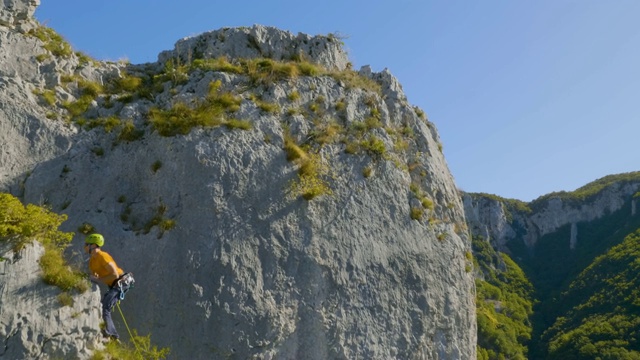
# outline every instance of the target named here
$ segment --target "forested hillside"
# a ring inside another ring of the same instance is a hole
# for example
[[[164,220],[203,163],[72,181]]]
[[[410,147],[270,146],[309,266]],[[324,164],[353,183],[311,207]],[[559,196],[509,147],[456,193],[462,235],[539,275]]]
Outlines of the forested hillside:
[[[497,252],[483,239],[476,236],[473,240],[474,263],[479,271],[479,277],[476,281],[477,302],[478,340],[478,359],[496,359],[502,357],[510,359],[526,359],[527,349],[525,345],[531,338],[532,327],[529,318],[532,314],[533,298],[533,287],[517,264],[506,254]]]
[[[555,322],[542,336],[543,344],[548,345],[546,359],[640,359],[640,343],[638,338],[640,334],[640,228],[624,239],[623,243],[614,247],[604,255],[600,256],[579,275],[561,295],[562,300],[560,304],[562,316],[558,317]]]
[[[640,332],[640,303],[638,299],[640,280],[640,216],[636,210],[638,196],[639,172],[604,177],[573,192],[561,192],[546,195],[530,203],[523,203],[489,194],[472,194],[467,197],[466,211],[473,237],[474,259],[477,267],[478,341],[478,359],[640,359],[638,336]]]

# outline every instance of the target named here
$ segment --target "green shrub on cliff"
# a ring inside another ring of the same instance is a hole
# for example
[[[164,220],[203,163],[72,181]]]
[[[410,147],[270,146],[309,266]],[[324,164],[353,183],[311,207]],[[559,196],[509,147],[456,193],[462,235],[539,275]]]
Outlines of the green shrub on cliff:
[[[231,128],[235,128],[237,124],[241,124],[238,128],[247,129],[247,124],[235,121],[225,120],[226,115],[239,110],[242,99],[230,93],[220,91],[221,83],[219,80],[210,83],[208,94],[205,99],[194,106],[191,106],[183,102],[177,102],[169,110],[164,110],[157,108],[152,108],[149,113],[150,123],[162,136],[171,136],[188,134],[195,127],[211,127],[223,125],[227,125]]]
[[[150,335],[144,336],[138,335],[137,331],[134,329],[130,343],[108,342],[104,349],[96,351],[92,355],[91,360],[105,360],[109,359],[130,360],[159,360],[164,359],[170,354],[170,348],[159,348],[151,343]]]
[[[44,43],[43,48],[51,52],[54,56],[66,58],[70,57],[73,52],[71,47],[68,42],[65,41],[62,36],[56,33],[53,29],[43,26],[39,26],[39,27],[29,30],[28,35],[35,37],[42,41]]]
[[[0,241],[8,241],[12,243],[15,251],[19,251],[34,240],[40,241],[46,250],[39,263],[43,272],[43,280],[47,283],[58,287],[65,291],[74,289],[83,292],[89,288],[87,280],[81,272],[73,269],[68,265],[63,256],[63,252],[70,242],[74,234],[58,231],[59,225],[67,219],[66,215],[59,215],[42,207],[31,204],[25,206],[15,197],[6,193],[0,193]]]

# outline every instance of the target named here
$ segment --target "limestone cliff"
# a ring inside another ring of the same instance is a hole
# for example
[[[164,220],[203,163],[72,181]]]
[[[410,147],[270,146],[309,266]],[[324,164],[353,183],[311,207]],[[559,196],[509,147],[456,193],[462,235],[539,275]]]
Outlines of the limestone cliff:
[[[106,248],[124,269],[135,273],[137,283],[121,306],[131,325],[161,345],[171,347],[171,359],[222,359],[474,359],[476,342],[474,286],[468,255],[470,247],[462,203],[442,153],[437,131],[420,110],[409,105],[398,81],[387,70],[377,73],[366,67],[354,72],[336,37],[297,35],[269,27],[223,29],[178,41],[173,51],[163,52],[156,63],[135,65],[99,63],[60,48],[54,37],[4,26],[1,68],[7,91],[0,94],[4,112],[0,112],[0,127],[12,132],[1,140],[9,146],[0,159],[1,187],[23,197],[26,202],[43,203],[69,215],[65,232],[91,227],[105,235]],[[206,122],[205,126],[174,127],[179,120]],[[79,247],[84,237],[79,233],[74,242]]]
[[[589,193],[587,197],[580,195],[581,189],[576,190],[577,195],[564,192],[545,195],[528,204],[515,200],[508,200],[485,194],[463,194],[463,200],[467,222],[473,234],[482,236],[493,244],[500,251],[509,252],[507,244],[514,241],[523,242],[531,251],[541,237],[555,232],[566,225],[572,227],[566,239],[567,247],[574,248],[580,240],[577,224],[590,222],[620,210],[626,211],[629,217],[636,216],[637,194],[640,188],[636,173],[608,176],[584,187]],[[597,191],[590,191],[589,188],[597,188]]]
[[[63,306],[57,298],[61,292],[58,288],[44,284],[38,262],[44,251],[43,247],[37,242],[15,253],[10,244],[0,241],[0,359],[27,359],[86,358],[90,356],[93,350],[100,346],[97,340],[101,320],[99,308],[94,305],[100,301],[100,295],[97,288],[84,294],[74,296],[73,305]]]

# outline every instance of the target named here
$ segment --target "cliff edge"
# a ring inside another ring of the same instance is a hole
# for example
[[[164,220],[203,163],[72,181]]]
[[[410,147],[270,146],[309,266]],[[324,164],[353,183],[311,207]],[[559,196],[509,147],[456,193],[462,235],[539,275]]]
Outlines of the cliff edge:
[[[43,36],[6,27],[0,28],[16,41],[0,44],[3,54],[10,54],[5,46],[26,47],[16,55],[37,65],[22,69],[6,55],[3,68],[15,68],[11,93],[0,91],[0,101],[10,104],[15,111],[0,113],[0,128],[15,129],[5,141],[12,146],[0,165],[4,188],[30,203],[43,203],[69,217],[62,230],[78,232],[74,242],[79,248],[84,238],[79,229],[89,228],[106,236],[105,250],[114,256],[121,268],[135,273],[137,283],[121,306],[131,326],[171,351],[171,358],[302,359],[475,359],[476,335],[474,289],[469,239],[462,203],[445,161],[436,126],[408,102],[399,83],[388,70],[351,69],[339,40],[332,36],[308,36],[257,25],[250,28],[223,29],[178,41],[174,50],[161,53],[157,62],[145,64],[100,63],[68,50],[49,31]],[[22,155],[30,145],[40,150]]]

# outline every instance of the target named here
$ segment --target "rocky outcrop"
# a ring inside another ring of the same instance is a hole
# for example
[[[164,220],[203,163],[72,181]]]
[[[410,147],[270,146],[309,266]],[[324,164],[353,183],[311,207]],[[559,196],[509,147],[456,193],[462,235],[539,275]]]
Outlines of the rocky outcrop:
[[[7,188],[28,202],[45,203],[68,216],[63,232],[91,226],[106,236],[105,250],[113,255],[121,267],[136,274],[136,286],[121,305],[129,324],[161,346],[171,348],[171,359],[242,359],[473,359],[476,343],[474,284],[468,257],[470,246],[462,204],[442,152],[437,129],[408,103],[399,83],[388,70],[376,73],[366,66],[358,72],[349,71],[346,57],[336,37],[298,35],[257,25],[251,28],[225,29],[178,41],[174,50],[160,54],[158,63],[137,65],[81,63],[77,55],[48,57],[37,69],[20,71],[14,108],[25,109],[13,116],[0,115],[0,127],[19,127],[10,143],[40,144],[44,152],[37,156],[25,152],[26,144],[12,149],[0,165]],[[75,101],[83,96],[80,86],[68,86],[62,80],[61,73],[102,84],[125,73],[154,84],[142,95],[120,94],[98,95],[87,107],[79,123],[106,118],[127,120],[141,135],[124,141],[117,131],[98,126],[82,129],[46,117],[47,112],[68,115],[59,103],[47,104],[30,92],[32,88],[53,90],[57,100]],[[189,129],[188,133],[164,137],[150,123],[151,112],[168,111],[178,103],[196,107],[211,94],[212,87],[238,104],[223,120],[228,126]],[[269,57],[275,61],[304,60],[324,67],[326,73],[255,81],[242,72],[202,68],[166,75],[168,60],[179,66],[222,56],[228,59]],[[60,128],[58,141],[45,141],[24,131],[28,119],[41,127]],[[289,161],[286,148],[297,143],[299,153],[316,177],[301,178],[301,161]],[[297,190],[303,180],[322,187],[321,193],[308,201]],[[12,33],[19,45],[31,41],[33,58],[43,49],[40,40]],[[249,130],[235,130],[230,117],[251,125]],[[0,101],[7,101],[8,93],[0,93]],[[80,234],[74,239],[78,245],[84,240]]]
[[[0,26],[19,27],[25,24],[34,22],[32,17],[40,3],[40,0],[31,0],[27,1],[23,0],[2,0],[2,7],[0,7]]]
[[[36,88],[37,84],[44,81],[40,72],[40,68],[34,60],[39,40],[6,27],[0,26],[0,45],[3,50],[0,54],[0,119],[0,142],[2,146],[0,153],[0,183],[6,188],[18,175],[26,172],[33,167],[36,163],[50,159],[66,151],[70,145],[69,138],[73,131],[60,122],[47,121],[45,110],[38,103],[37,98],[32,91]]]
[[[45,47],[48,42],[48,36],[35,37],[33,30],[41,28],[32,16],[39,1],[31,1],[5,0],[0,15],[4,21],[0,21],[0,106],[0,182],[1,188],[12,188],[15,193],[20,191],[20,177],[32,169],[35,164],[54,158],[69,150],[73,137],[78,131],[63,120],[58,111],[48,108],[46,103],[38,93],[46,89],[57,95],[57,106],[74,99],[62,86],[62,76],[78,73],[93,81],[102,82],[105,74],[115,72],[118,67],[114,64],[103,64],[98,70],[91,61],[82,63],[77,54],[71,51],[63,56],[53,56]],[[13,26],[20,25],[20,29]]]
[[[175,60],[183,64],[188,63],[194,59],[202,59],[217,58],[222,56],[232,59],[268,58],[280,61],[290,61],[296,59],[308,59],[329,69],[345,70],[349,63],[347,55],[342,46],[342,40],[335,35],[323,36],[316,36],[300,33],[296,35],[276,28],[259,25],[250,27],[228,28],[212,31],[179,40],[172,51],[165,51],[159,54],[158,61],[163,64],[169,60]]]
[[[510,252],[505,245],[511,241],[522,241],[531,250],[542,236],[553,233],[562,227],[569,225],[571,229],[567,244],[573,249],[580,240],[577,224],[583,222],[589,222],[622,209],[625,204],[631,203],[629,210],[629,216],[636,216],[636,200],[634,196],[640,188],[640,182],[634,181],[620,181],[612,184],[585,200],[581,201],[576,201],[564,196],[546,196],[528,204],[526,212],[511,205],[514,201],[505,201],[493,196],[486,196],[482,194],[463,194],[463,200],[466,216],[471,232],[475,235],[479,235],[490,241],[499,251]]]
[[[100,339],[99,328],[101,317],[99,309],[100,297],[98,289],[81,294],[73,294],[73,305],[62,306],[58,298],[61,292],[58,288],[44,283],[38,261],[45,251],[39,243],[34,243],[15,253],[8,242],[0,242],[0,359],[73,359],[87,359],[97,347],[102,346],[96,342]]]

